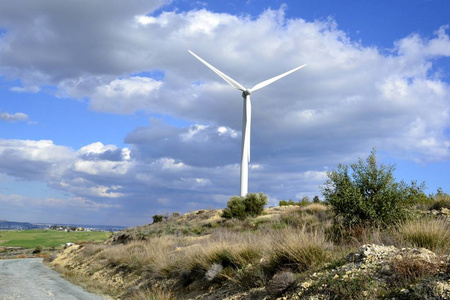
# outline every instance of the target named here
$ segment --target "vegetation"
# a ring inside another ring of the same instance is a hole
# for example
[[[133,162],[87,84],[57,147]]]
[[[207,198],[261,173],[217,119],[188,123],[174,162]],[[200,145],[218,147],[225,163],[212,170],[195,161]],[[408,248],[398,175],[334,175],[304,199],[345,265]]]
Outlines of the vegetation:
[[[153,223],[158,223],[163,221],[163,215],[153,215],[152,217],[153,219]]]
[[[69,242],[75,243],[86,242],[101,242],[106,240],[112,235],[108,232],[93,232],[95,231],[87,232],[69,232],[50,230],[24,230],[20,231],[1,231],[1,235],[0,246],[29,248],[30,249],[41,247],[57,247]]]
[[[348,166],[344,165],[339,165],[337,169],[327,173],[328,179],[322,188],[325,199],[336,216],[336,220],[339,226],[346,228],[362,226],[379,226],[383,227],[394,224],[407,218],[408,210],[417,202],[417,196],[423,196],[424,184],[418,185],[413,181],[410,186],[403,182],[397,183],[393,176],[394,166],[377,165],[375,149],[364,162],[361,158],[357,164],[351,164],[352,173],[350,175]]]
[[[306,206],[310,204],[311,202],[308,196],[304,196],[300,201],[296,202],[295,201],[291,199],[287,201],[285,200],[283,200],[279,201],[279,206],[294,206],[292,205],[301,206]],[[318,196],[314,196],[313,201],[313,203],[320,203],[319,197]]]
[[[227,204],[227,208],[225,208],[223,212],[222,217],[227,219],[236,218],[240,220],[243,220],[249,216],[253,217],[261,215],[264,209],[264,207],[268,202],[268,197],[262,193],[257,194],[248,194],[244,197],[235,196],[230,199]]]
[[[226,298],[234,294],[233,299],[273,299],[277,297],[291,295],[301,299],[311,297],[319,299],[429,299],[446,297],[434,294],[438,285],[429,285],[434,282],[447,282],[450,269],[450,217],[446,212],[448,195],[441,191],[428,197],[423,192],[424,185],[397,183],[393,177],[394,166],[377,165],[374,150],[368,158],[350,166],[341,166],[329,173],[323,189],[324,203],[314,196],[312,204],[307,197],[297,203],[289,200],[286,207],[264,208],[268,198],[262,193],[230,198],[224,210],[201,210],[182,215],[174,213],[148,225],[131,228],[114,234],[107,244],[85,244],[77,250],[68,249],[67,262],[55,260],[55,265],[78,282],[86,281],[86,287],[124,299]],[[391,246],[374,254],[378,244]],[[95,274],[96,280],[80,279],[87,274]]]
[[[402,243],[402,245],[406,245],[410,247],[426,248],[437,253],[444,253],[450,249],[450,222],[440,219],[427,217],[411,220],[410,220],[399,225],[394,231],[394,238]]]
[[[443,208],[445,208],[450,209],[450,195],[446,193],[440,188],[439,188],[436,194],[437,195],[431,195],[429,198],[431,199],[429,209],[432,210],[439,210]]]

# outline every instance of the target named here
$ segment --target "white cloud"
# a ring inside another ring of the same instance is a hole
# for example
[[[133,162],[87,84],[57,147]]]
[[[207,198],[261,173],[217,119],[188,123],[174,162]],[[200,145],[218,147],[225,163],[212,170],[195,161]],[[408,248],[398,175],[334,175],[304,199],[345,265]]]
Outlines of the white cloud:
[[[110,187],[104,186],[97,186],[95,187],[90,188],[91,192],[96,196],[102,197],[113,198],[123,197],[124,195],[123,193],[115,192],[112,191],[117,190],[121,188],[121,186],[114,186]]]
[[[43,205],[53,207],[60,207],[65,208],[70,207],[74,207],[91,210],[95,210],[96,211],[100,209],[120,208],[122,206],[115,204],[108,204],[98,203],[82,197],[72,197],[68,199],[53,198],[49,198],[41,201]]]
[[[0,112],[0,120],[3,120],[9,122],[23,121],[27,121],[29,118],[27,114],[23,113],[16,113],[12,114],[5,112]]]
[[[11,205],[18,206],[22,207],[26,205],[26,200],[23,196],[15,194],[6,195],[2,194],[0,194],[0,203],[3,203],[3,205]]]
[[[18,86],[14,87],[13,86],[10,90],[14,92],[23,93],[38,93],[40,90],[41,89],[37,86],[36,86],[16,87]]]
[[[106,85],[97,87],[96,91],[91,96],[90,107],[94,110],[107,112],[124,113],[131,113],[137,110],[149,110],[152,106],[152,100],[157,99],[162,83],[151,78],[135,76],[127,79],[117,79]]]
[[[0,139],[0,171],[12,176],[29,179],[39,179],[44,180],[50,176],[56,177],[61,175],[67,163],[69,163],[73,155],[73,151],[67,147],[55,145],[52,141],[46,140],[35,141],[29,140],[10,140]]]
[[[50,186],[99,203],[108,199],[128,201],[140,209],[148,205],[178,209],[180,203],[223,203],[228,195],[238,190],[242,115],[242,95],[187,53],[189,48],[244,85],[248,87],[304,63],[307,67],[257,92],[252,95],[252,161],[250,172],[250,190],[262,190],[279,199],[303,194],[312,195],[323,181],[326,167],[354,161],[356,157],[367,154],[373,146],[394,156],[422,162],[449,160],[450,156],[450,92],[448,80],[438,67],[439,58],[450,56],[448,27],[441,27],[430,38],[413,34],[394,42],[390,53],[352,41],[333,19],[312,22],[284,17],[284,8],[266,11],[256,18],[215,13],[206,10],[152,13],[163,5],[163,1],[120,1],[113,6],[104,1],[88,1],[68,11],[65,2],[37,5],[32,1],[19,0],[15,5],[2,4],[0,19],[7,30],[0,41],[0,75],[20,80],[23,86],[14,88],[16,92],[37,90],[48,85],[55,87],[57,96],[88,100],[91,110],[128,115],[137,111],[184,120],[193,125],[180,127],[152,119],[148,125],[136,128],[124,138],[129,148],[94,143],[75,150],[45,141],[0,141],[0,171],[20,178],[48,180]],[[141,75],[156,71],[164,78],[151,78]],[[2,119],[15,117],[7,113]],[[82,23],[76,16],[83,16]]]

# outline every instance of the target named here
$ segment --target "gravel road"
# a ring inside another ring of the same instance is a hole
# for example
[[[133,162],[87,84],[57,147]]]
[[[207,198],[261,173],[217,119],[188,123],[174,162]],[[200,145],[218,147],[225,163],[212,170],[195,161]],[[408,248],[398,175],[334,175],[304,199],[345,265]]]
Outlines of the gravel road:
[[[60,275],[43,264],[41,258],[33,258],[29,259],[14,259],[0,260],[0,300],[47,300],[51,299],[78,300],[97,300],[106,299],[94,294],[89,293],[85,291],[80,287],[74,285],[60,277]]]

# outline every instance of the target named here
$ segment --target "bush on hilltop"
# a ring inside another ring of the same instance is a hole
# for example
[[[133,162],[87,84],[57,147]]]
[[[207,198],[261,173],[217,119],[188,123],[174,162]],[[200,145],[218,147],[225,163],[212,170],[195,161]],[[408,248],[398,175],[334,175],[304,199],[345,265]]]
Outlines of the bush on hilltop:
[[[246,219],[249,215],[254,217],[262,214],[264,207],[268,202],[268,197],[262,193],[257,194],[247,194],[246,197],[233,196],[227,203],[227,207],[223,210],[222,217],[227,219],[236,218],[242,220]]]
[[[410,186],[403,182],[397,183],[392,175],[395,168],[393,165],[377,165],[375,149],[374,148],[368,158],[364,162],[361,158],[359,162],[350,166],[352,171],[350,173],[348,166],[343,165],[339,165],[337,169],[327,173],[328,179],[322,187],[322,192],[326,201],[336,216],[335,221],[345,228],[361,226],[370,226],[383,227],[406,219],[407,215],[407,209],[411,207],[415,202],[418,196],[423,195],[424,184],[418,185],[413,181]]]

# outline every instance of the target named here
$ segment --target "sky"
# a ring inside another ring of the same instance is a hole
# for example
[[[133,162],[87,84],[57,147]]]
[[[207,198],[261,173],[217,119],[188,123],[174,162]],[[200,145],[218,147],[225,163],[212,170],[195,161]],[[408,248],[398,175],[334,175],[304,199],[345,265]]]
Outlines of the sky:
[[[295,0],[275,1],[99,0],[6,0],[0,2],[0,220],[54,223],[137,226],[150,223],[153,215],[225,207],[230,197],[239,193],[239,174],[241,150],[242,98],[238,92],[187,52],[188,48],[247,88],[302,64],[306,67],[252,94],[251,162],[249,169],[249,192],[263,192],[269,196],[269,204],[274,205],[283,199],[321,196],[320,187],[337,164],[350,164],[366,158],[375,147],[379,163],[397,166],[394,174],[397,180],[425,182],[427,195],[440,188],[450,193],[449,171],[450,167],[450,2],[446,0],[374,0],[356,1]]]

